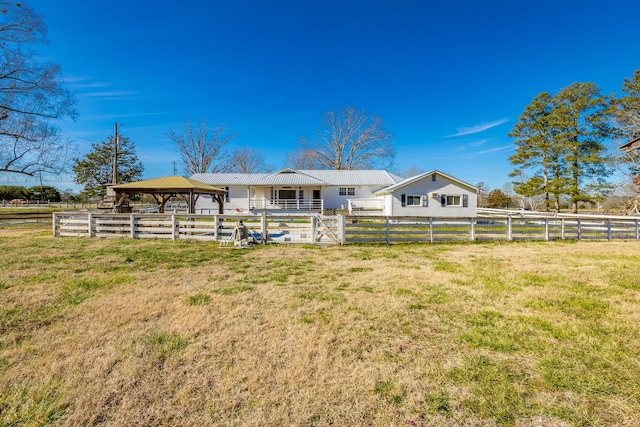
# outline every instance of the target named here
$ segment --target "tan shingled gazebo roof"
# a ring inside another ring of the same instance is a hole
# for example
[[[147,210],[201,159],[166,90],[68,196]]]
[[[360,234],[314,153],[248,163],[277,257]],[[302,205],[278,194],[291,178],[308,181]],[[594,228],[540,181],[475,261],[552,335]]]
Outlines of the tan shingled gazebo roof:
[[[220,213],[224,212],[223,211],[224,196],[227,190],[191,179],[179,176],[169,176],[165,177],[111,186],[116,194],[116,206],[120,205],[124,199],[124,196],[137,193],[142,193],[151,194],[156,200],[160,206],[159,212],[164,212],[164,207],[168,200],[177,195],[181,195],[189,205],[189,213],[194,213],[196,199],[202,194],[210,194],[218,202]]]

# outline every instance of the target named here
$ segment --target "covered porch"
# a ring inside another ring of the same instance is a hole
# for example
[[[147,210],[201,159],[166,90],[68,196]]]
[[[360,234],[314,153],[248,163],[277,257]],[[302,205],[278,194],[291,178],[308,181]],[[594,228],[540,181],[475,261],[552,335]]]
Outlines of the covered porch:
[[[324,208],[324,201],[322,197],[322,189],[318,186],[268,186],[253,186],[249,188],[249,202],[250,210],[285,210],[300,211],[321,212]]]

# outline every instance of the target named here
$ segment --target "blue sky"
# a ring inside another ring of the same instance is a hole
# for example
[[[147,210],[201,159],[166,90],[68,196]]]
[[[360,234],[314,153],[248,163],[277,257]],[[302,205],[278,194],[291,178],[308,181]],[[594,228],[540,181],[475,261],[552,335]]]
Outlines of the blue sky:
[[[88,151],[91,143],[105,140],[113,131],[113,123],[120,123],[120,132],[133,140],[145,168],[144,178],[170,175],[179,156],[166,133],[171,129],[179,131],[183,118],[206,119],[211,123],[224,122],[239,135],[228,148],[254,148],[278,169],[301,135],[311,136],[320,123],[319,114],[348,104],[381,117],[396,146],[395,165],[399,171],[414,165],[425,170],[438,169],[471,183],[484,182],[494,189],[508,181],[513,143],[507,135],[520,114],[536,94],[545,91],[552,93],[576,81],[596,83],[604,93],[619,92],[622,81],[640,67],[640,46],[637,25],[640,3],[636,1],[468,1],[350,0],[268,1],[241,0],[176,2],[163,0],[143,1],[32,0],[28,2],[44,17],[49,29],[49,45],[42,50],[44,57],[61,65],[68,85],[78,98],[79,120],[61,122],[62,134],[77,143],[80,156]],[[59,188],[75,188],[71,176],[49,182]],[[13,177],[13,185],[37,185],[36,181]]]

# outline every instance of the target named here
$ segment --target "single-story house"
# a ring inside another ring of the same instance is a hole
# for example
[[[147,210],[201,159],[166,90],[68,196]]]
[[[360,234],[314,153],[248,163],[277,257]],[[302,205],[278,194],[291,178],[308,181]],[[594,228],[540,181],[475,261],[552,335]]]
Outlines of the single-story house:
[[[476,217],[478,189],[472,185],[436,170],[405,179],[383,170],[298,170],[287,168],[273,173],[195,173],[191,179],[227,190],[224,202],[224,213],[258,213],[266,210],[281,213],[324,212],[328,210],[347,210],[353,215],[460,217]],[[214,198],[202,194],[195,206],[197,213],[218,213],[219,206]]]

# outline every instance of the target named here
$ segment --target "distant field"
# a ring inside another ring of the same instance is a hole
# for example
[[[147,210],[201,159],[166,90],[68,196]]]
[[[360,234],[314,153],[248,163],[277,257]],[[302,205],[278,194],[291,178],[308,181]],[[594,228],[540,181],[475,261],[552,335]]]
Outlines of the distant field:
[[[640,426],[640,242],[566,242],[386,245],[330,247],[271,245],[248,249],[220,248],[215,243],[57,238],[46,228],[0,227],[0,249],[3,259],[0,281],[0,425],[13,425],[344,426],[474,426],[497,425],[540,426]]]

